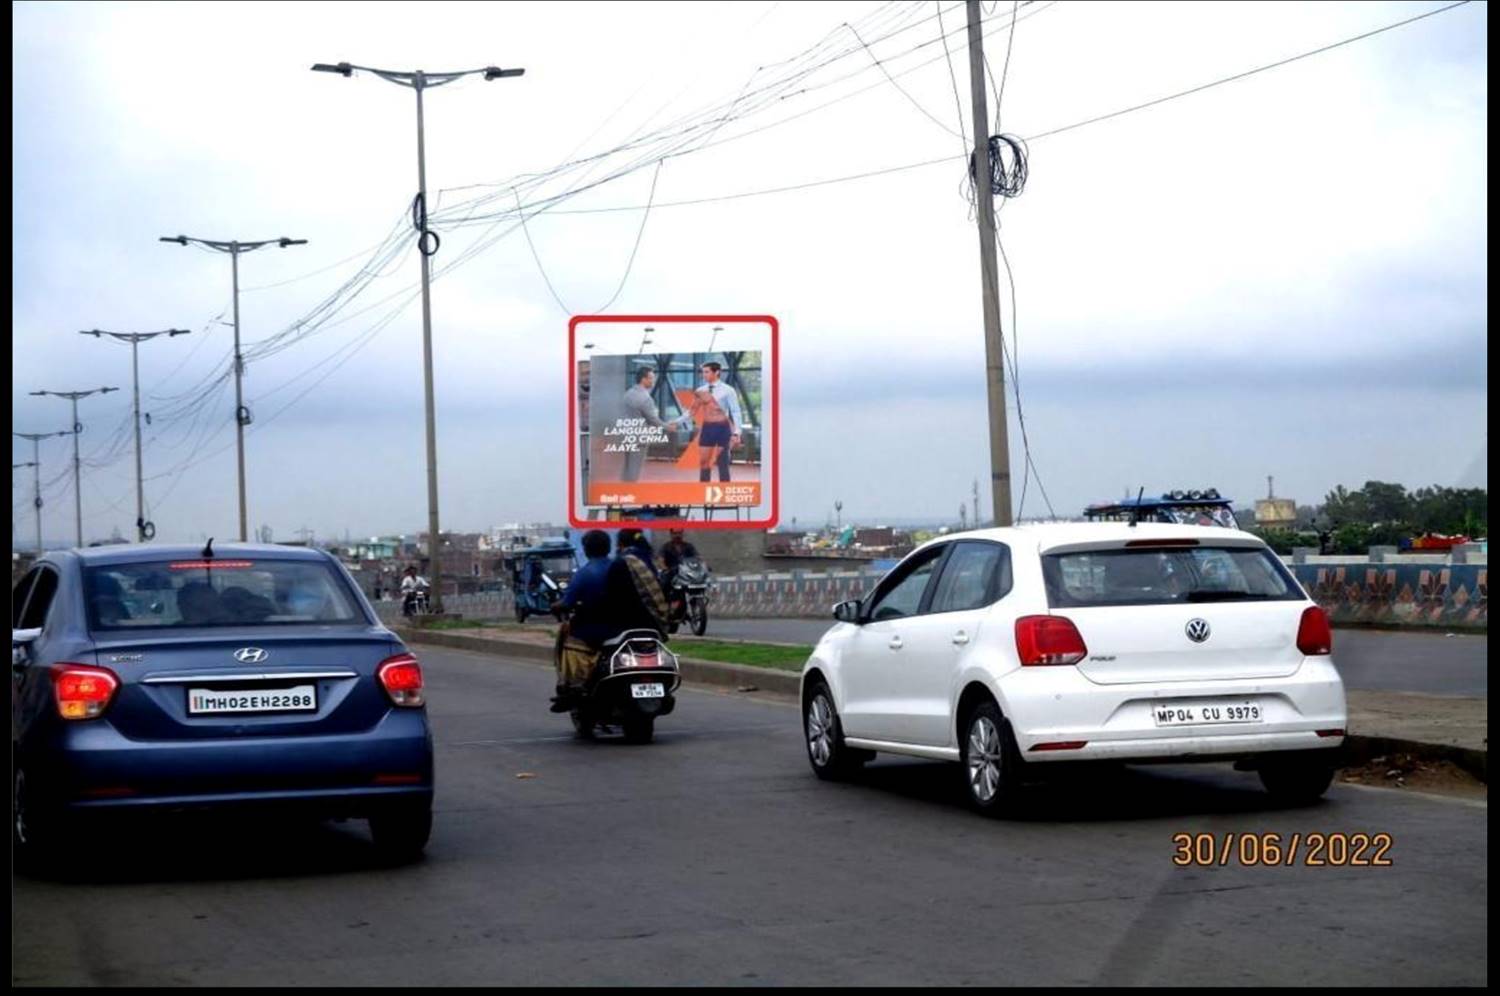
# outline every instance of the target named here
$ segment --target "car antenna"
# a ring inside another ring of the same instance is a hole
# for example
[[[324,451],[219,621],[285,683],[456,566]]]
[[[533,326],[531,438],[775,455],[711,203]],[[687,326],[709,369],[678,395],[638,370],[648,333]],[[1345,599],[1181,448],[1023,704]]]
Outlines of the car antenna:
[[[211,536],[207,541],[201,553],[201,557],[205,559],[210,559],[214,556],[214,552],[212,548],[213,539]]]
[[[1142,485],[1138,492],[1137,500],[1132,509],[1128,525],[1132,528],[1136,526],[1139,514],[1140,506],[1140,502],[1143,497],[1144,488]]]

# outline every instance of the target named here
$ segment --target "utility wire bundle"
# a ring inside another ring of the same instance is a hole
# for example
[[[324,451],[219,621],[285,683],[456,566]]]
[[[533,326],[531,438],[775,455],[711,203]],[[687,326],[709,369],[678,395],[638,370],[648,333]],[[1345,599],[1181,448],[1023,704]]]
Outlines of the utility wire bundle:
[[[1028,175],[1028,151],[1025,141],[1017,136],[1006,134],[990,136],[987,146],[992,196],[1011,198],[1019,196],[1024,189]],[[975,157],[970,155],[970,179],[977,183]]]

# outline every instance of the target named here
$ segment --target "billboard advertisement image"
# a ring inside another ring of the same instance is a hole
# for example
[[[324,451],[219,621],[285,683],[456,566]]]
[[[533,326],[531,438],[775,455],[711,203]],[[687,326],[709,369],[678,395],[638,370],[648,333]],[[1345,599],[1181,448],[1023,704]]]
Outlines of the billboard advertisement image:
[[[770,316],[611,316],[574,318],[570,323],[569,402],[570,522],[580,527],[592,524],[660,524],[662,520],[682,520],[697,528],[770,528],[777,520],[777,413],[778,325]]]

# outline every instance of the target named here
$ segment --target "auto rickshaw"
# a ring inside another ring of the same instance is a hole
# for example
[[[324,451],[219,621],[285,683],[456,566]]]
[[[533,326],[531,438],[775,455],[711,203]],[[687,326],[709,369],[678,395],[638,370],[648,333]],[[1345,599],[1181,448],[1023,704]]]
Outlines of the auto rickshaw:
[[[570,544],[563,541],[515,551],[511,554],[510,563],[517,622],[524,623],[530,615],[552,615],[554,605],[561,599],[578,565],[575,551]]]

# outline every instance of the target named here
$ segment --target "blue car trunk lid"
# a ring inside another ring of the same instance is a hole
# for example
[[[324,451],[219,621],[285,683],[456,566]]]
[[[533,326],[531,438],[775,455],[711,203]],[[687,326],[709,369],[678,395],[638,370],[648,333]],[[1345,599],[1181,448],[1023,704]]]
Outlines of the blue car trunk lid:
[[[379,663],[403,649],[387,630],[370,626],[276,627],[237,630],[234,635],[158,630],[138,631],[98,641],[95,648],[96,664],[113,670],[122,685],[104,718],[125,736],[137,740],[185,740],[232,737],[344,734],[372,729],[393,706],[377,678]],[[190,709],[190,698],[196,697],[198,710]]]

